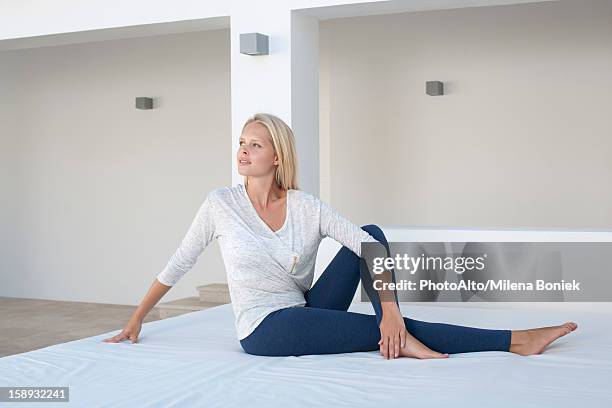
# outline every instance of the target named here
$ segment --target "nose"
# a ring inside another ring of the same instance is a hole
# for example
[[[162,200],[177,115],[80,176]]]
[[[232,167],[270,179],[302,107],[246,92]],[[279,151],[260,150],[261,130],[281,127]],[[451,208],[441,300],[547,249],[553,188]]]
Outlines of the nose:
[[[248,158],[248,155],[246,150],[242,147],[240,147],[238,154],[239,159],[243,159]]]

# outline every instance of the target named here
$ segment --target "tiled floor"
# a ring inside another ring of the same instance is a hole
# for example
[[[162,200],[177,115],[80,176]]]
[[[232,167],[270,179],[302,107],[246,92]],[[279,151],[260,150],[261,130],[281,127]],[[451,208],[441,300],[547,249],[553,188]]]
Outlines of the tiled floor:
[[[117,305],[93,303],[0,297],[0,357],[33,350],[51,345],[96,335],[109,331],[122,329],[131,316],[136,306]],[[143,322],[159,320],[158,308],[153,308]]]

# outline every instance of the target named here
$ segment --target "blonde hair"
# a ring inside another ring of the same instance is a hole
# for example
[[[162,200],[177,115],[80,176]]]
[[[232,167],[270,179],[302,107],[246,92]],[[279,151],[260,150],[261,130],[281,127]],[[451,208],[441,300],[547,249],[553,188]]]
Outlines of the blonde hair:
[[[279,163],[275,173],[275,179],[280,188],[287,189],[298,189],[297,178],[297,156],[293,131],[283,120],[276,116],[268,113],[257,113],[247,119],[242,129],[242,133],[248,124],[255,122],[262,124],[267,128],[276,154],[277,154]],[[244,185],[248,185],[248,176],[244,176]]]

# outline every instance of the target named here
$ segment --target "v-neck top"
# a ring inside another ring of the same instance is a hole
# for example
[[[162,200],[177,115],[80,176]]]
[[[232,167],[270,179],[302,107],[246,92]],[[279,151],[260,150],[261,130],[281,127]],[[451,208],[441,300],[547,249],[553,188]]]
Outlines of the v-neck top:
[[[186,234],[164,268],[156,277],[159,282],[168,286],[174,286],[183,275],[191,269],[203,251],[214,238],[219,243],[226,272],[238,339],[241,340],[249,335],[269,313],[283,308],[306,305],[304,295],[311,287],[313,281],[316,257],[319,244],[324,237],[330,237],[361,257],[361,242],[379,242],[368,233],[340,215],[329,205],[313,195],[301,190],[291,189],[287,191],[285,224],[275,232],[261,218],[250,200],[243,183],[238,185],[218,188],[208,193],[196,214]]]

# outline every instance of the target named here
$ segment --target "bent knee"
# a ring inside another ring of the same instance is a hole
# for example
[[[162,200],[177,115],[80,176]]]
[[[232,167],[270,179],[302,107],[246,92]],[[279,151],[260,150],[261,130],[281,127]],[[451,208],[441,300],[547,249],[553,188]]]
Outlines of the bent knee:
[[[367,224],[360,227],[367,232],[375,238],[379,240],[383,237],[384,237],[384,233],[381,228],[378,225],[374,224]]]

